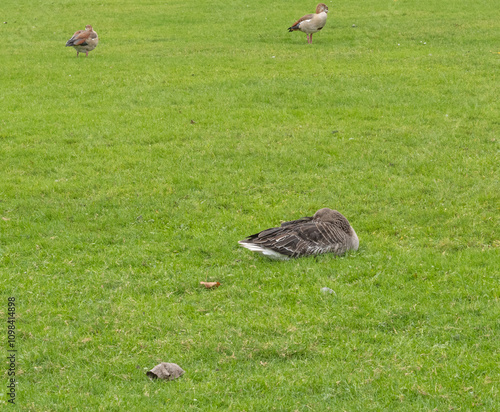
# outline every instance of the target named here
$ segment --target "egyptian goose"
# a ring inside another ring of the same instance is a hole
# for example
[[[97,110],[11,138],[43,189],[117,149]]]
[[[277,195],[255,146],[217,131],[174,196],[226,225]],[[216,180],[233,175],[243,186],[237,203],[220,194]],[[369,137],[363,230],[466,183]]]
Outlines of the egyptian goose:
[[[289,32],[299,30],[307,34],[307,42],[312,45],[312,34],[321,30],[325,26],[327,18],[328,8],[324,3],[319,3],[316,8],[316,14],[309,14],[302,17],[298,20],[290,27],[288,29]]]
[[[359,245],[358,237],[346,218],[338,211],[327,208],[319,209],[312,217],[306,217],[296,220],[282,223],[280,227],[270,228],[238,242],[243,247],[273,259],[286,260],[290,258],[327,253],[333,253],[340,256],[349,250],[357,250]]]
[[[65,47],[72,46],[76,49],[77,53],[77,58],[80,52],[84,52],[88,58],[88,52],[95,49],[98,43],[98,35],[93,29],[91,25],[87,25],[85,30],[79,30],[75,32],[71,39],[68,40]]]

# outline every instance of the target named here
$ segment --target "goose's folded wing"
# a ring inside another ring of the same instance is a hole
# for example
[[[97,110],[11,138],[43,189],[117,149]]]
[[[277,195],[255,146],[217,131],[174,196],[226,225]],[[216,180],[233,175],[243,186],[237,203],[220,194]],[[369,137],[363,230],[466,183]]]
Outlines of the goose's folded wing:
[[[97,34],[94,32],[84,30],[80,30],[76,32],[75,33],[72,38],[68,41],[66,45],[74,46],[79,45],[85,45],[87,41],[88,40],[97,37]]]
[[[240,244],[245,245],[245,244],[256,245],[263,248],[269,249],[287,256],[293,256],[296,252],[296,248],[301,240],[296,231],[288,228],[278,227],[276,228],[271,228],[250,236],[239,242]]]
[[[315,228],[305,228],[305,233],[301,233],[302,237],[306,237],[312,241],[317,243],[319,247],[324,248],[334,247],[336,245],[344,245],[346,241],[347,235],[341,228],[337,226],[327,222],[315,221]]]
[[[300,244],[302,240],[295,231],[287,230],[280,230],[275,232],[272,236],[267,236],[264,238],[259,238],[257,244],[263,247],[270,249],[283,255],[289,256],[293,256],[297,255]]]
[[[276,227],[264,230],[258,233],[249,236],[244,240],[266,239],[273,238],[275,234],[284,234],[283,228],[288,229],[297,229],[304,223],[312,221],[313,217],[303,217],[303,218],[291,221],[283,222],[280,227]]]
[[[302,22],[306,20],[311,20],[314,16],[314,14],[308,14],[302,17],[293,24],[292,26],[295,26]]]
[[[275,233],[276,232],[280,230],[282,228],[271,228],[249,236],[243,240],[243,242],[247,242],[249,241],[253,242],[257,240],[257,239],[261,239],[272,238]]]
[[[290,31],[294,30],[298,30],[298,27],[302,21],[311,20],[314,16],[314,14],[308,14],[302,17],[293,24],[289,29]]]
[[[289,227],[287,228],[293,227],[297,228],[301,226],[304,223],[311,222],[313,218],[314,217],[304,217],[299,219],[291,221],[283,222],[281,225],[282,228]]]

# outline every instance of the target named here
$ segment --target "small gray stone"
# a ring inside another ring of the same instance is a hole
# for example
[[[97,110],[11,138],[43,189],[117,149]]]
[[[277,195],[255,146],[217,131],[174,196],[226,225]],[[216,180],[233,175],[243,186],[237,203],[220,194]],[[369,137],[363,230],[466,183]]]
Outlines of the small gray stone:
[[[174,363],[168,363],[162,362],[146,373],[147,376],[151,379],[156,379],[173,380],[182,376],[185,372],[181,367]]]

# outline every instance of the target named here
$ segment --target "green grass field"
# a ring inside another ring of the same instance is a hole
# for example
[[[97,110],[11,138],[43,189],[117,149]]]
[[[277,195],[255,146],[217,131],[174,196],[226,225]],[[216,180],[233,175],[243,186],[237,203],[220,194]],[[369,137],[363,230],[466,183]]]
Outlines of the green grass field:
[[[0,405],[22,411],[216,411],[403,411],[498,411],[500,375],[499,130],[500,9],[494,0],[327,2],[330,11],[326,27],[307,44],[305,34],[285,30],[299,17],[316,9],[313,1],[194,2],[114,0],[82,4],[65,0],[6,0],[0,6],[0,277],[1,357]],[[360,250],[340,258],[328,255],[285,262],[269,261],[239,247],[236,241],[283,221],[308,216],[324,206],[339,210],[348,218],[360,238]],[[16,406],[8,405],[7,318],[9,296],[16,298]],[[88,58],[65,46],[72,33],[92,23],[101,41]],[[187,373],[174,382],[151,382],[144,373],[161,361],[178,363]],[[199,281],[220,281],[219,289],[205,290]],[[320,293],[322,286],[335,290],[331,296]]]

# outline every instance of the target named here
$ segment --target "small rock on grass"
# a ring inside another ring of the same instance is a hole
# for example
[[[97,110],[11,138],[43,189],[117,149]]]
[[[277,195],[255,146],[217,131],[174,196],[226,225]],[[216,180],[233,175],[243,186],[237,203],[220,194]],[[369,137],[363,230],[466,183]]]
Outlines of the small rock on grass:
[[[178,378],[182,376],[185,372],[180,366],[174,363],[168,363],[162,362],[146,373],[149,378],[153,380],[158,379],[162,379],[170,381]]]

